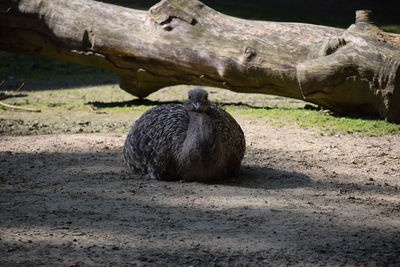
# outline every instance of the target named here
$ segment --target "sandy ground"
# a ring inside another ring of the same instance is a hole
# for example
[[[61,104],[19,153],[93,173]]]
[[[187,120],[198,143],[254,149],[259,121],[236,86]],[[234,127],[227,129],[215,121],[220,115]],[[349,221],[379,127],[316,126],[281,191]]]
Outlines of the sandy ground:
[[[121,149],[125,136],[121,134],[79,134],[24,136],[18,137],[0,136],[0,266],[243,266],[274,266],[281,265],[334,266],[339,265],[400,266],[400,136],[372,137],[338,136],[320,136],[312,132],[289,127],[276,128],[263,121],[239,120],[247,137],[247,151],[239,178],[220,184],[189,183],[148,180],[130,174],[122,163]]]

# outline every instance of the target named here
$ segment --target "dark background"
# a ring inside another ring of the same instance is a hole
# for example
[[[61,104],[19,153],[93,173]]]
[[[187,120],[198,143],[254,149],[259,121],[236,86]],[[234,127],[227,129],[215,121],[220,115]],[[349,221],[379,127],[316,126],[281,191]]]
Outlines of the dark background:
[[[355,10],[364,9],[369,9],[373,11],[375,19],[378,25],[396,25],[400,24],[400,0],[395,1],[359,0],[267,0],[261,1],[253,0],[204,0],[203,3],[223,13],[239,17],[250,19],[277,21],[299,22],[326,25],[346,28],[354,22],[355,14]],[[159,1],[157,0],[97,0],[99,1],[111,3],[139,9],[147,9]]]

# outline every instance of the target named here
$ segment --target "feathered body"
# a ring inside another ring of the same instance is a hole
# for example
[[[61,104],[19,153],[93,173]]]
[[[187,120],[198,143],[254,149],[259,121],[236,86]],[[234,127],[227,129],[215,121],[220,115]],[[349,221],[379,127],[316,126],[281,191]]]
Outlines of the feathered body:
[[[189,99],[185,101],[184,105],[165,105],[156,107],[144,113],[136,122],[128,134],[123,149],[123,155],[126,163],[136,173],[158,179],[165,180],[205,181],[218,180],[237,175],[245,152],[245,138],[242,130],[235,120],[225,111],[209,102],[207,98],[207,92],[201,89],[196,89],[189,92]]]

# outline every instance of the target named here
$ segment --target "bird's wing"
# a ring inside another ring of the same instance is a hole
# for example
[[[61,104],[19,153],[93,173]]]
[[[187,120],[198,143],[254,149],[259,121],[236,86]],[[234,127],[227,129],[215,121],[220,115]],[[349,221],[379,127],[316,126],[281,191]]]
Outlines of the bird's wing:
[[[231,146],[234,153],[236,155],[241,159],[243,157],[245,150],[245,139],[244,134],[240,126],[236,121],[229,113],[215,105],[212,105],[209,110],[209,114],[212,118],[215,124],[218,131],[218,136],[220,137],[219,142],[223,143],[224,145]]]
[[[181,146],[185,138],[189,122],[189,117],[182,105],[164,105],[153,108],[142,115],[136,122],[128,134],[124,147],[124,157],[129,166],[142,174],[148,175],[158,179],[177,179],[177,177],[167,177],[176,175],[176,155],[180,152]]]

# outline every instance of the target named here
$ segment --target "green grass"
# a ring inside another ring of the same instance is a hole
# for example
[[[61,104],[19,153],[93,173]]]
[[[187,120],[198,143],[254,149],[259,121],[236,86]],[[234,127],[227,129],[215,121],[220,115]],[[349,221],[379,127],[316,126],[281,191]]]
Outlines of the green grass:
[[[323,135],[348,134],[355,134],[363,136],[376,136],[400,134],[400,125],[380,120],[372,120],[366,119],[334,116],[331,112],[324,111],[310,110],[295,108],[289,108],[283,109],[279,108],[267,109],[255,109],[243,107],[236,107],[228,106],[226,110],[234,115],[245,115],[250,119],[263,118],[267,118],[271,120],[272,124],[278,127],[290,124],[297,126],[304,129],[312,129]]]
[[[100,125],[105,117],[110,121],[114,120],[128,126],[131,124],[132,118],[136,118],[155,105],[151,104],[141,105],[133,105],[131,101],[136,98],[119,89],[118,85],[101,85],[95,86],[70,89],[47,90],[23,92],[21,96],[8,98],[2,101],[18,106],[39,109],[43,112],[37,114],[33,114],[15,111],[0,107],[0,118],[24,118],[28,120],[44,121],[49,120],[57,124],[57,116],[68,118],[72,122],[78,118]],[[265,120],[267,125],[275,127],[281,127],[289,125],[312,130],[322,135],[351,134],[365,136],[400,135],[400,125],[380,120],[363,119],[359,118],[341,117],[325,110],[311,110],[298,107],[299,103],[286,102],[285,107],[276,107],[277,98],[269,96],[257,96],[257,98],[263,97],[262,101],[265,108],[257,107],[247,104],[255,97],[244,94],[225,93],[227,91],[220,90],[210,96],[214,99],[236,118],[247,120]],[[163,101],[170,100],[181,101],[187,93],[178,87],[159,91],[149,98],[154,101]],[[122,132],[128,128],[118,129]],[[281,101],[288,101],[283,97]]]
[[[136,112],[141,113],[154,106],[137,105],[139,106],[132,106],[128,103],[125,105],[122,104],[131,100],[135,97],[119,89],[117,85],[102,85],[100,86],[86,87],[71,89],[48,90],[28,92],[22,92],[23,97],[16,97],[8,99],[4,101],[17,106],[39,109],[44,113],[49,112],[65,112],[69,111],[73,112],[87,111],[87,112],[99,109],[96,105],[96,102],[122,103],[121,106],[99,108],[105,112],[117,113]],[[6,110],[5,106],[0,108]]]
[[[84,116],[86,120],[90,121],[99,119],[98,124],[102,123],[102,119],[106,118],[117,121],[126,121],[128,126],[132,118],[139,116],[155,105],[132,105],[128,103],[134,98],[127,93],[113,86],[102,85],[93,87],[73,89],[53,90],[28,92],[25,96],[6,99],[5,102],[19,106],[40,109],[42,112],[37,115],[34,119],[41,121],[51,120],[56,121],[57,116],[69,117],[72,121],[76,118]],[[237,118],[247,120],[265,120],[267,125],[271,125],[274,127],[280,127],[290,125],[313,130],[322,135],[349,134],[354,134],[364,136],[375,136],[400,134],[400,125],[380,120],[373,120],[357,118],[341,117],[334,116],[331,112],[314,110],[310,110],[299,108],[262,108],[250,107],[246,105],[224,105],[222,100],[221,103],[227,111]],[[11,113],[11,117],[15,118],[15,114],[20,117],[28,118],[28,114],[23,112],[9,110],[1,106],[0,111],[0,117],[7,118]],[[120,103],[121,105],[103,108],[92,104],[93,102]],[[103,116],[94,115],[95,112],[104,113]]]
[[[384,25],[380,26],[380,27],[383,31],[395,33],[400,34],[400,25]]]

